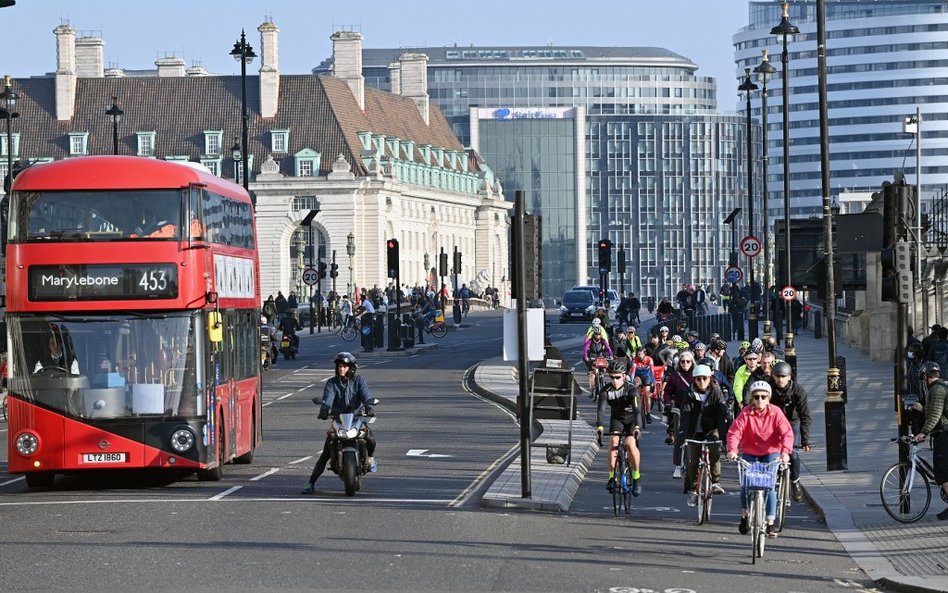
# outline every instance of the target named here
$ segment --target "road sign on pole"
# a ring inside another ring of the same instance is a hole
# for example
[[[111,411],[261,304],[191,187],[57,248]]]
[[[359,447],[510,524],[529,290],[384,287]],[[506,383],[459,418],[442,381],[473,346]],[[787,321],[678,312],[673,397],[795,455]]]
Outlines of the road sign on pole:
[[[319,274],[317,269],[311,267],[304,270],[302,279],[304,283],[308,286],[314,286],[318,283],[319,279]]]
[[[781,289],[781,294],[782,298],[786,301],[790,301],[794,300],[796,296],[796,292],[793,286],[786,286]]]
[[[742,254],[748,257],[754,257],[760,254],[762,246],[760,240],[752,235],[748,235],[741,240],[740,247]]]
[[[725,274],[725,279],[730,283],[738,283],[742,280],[743,276],[742,270],[735,266],[731,266],[726,269]]]

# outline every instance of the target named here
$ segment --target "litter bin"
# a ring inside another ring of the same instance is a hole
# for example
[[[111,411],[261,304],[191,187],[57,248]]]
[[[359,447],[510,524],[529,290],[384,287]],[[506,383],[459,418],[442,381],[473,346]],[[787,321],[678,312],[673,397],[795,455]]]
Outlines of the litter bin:
[[[375,339],[373,335],[374,325],[373,315],[370,313],[364,313],[361,317],[361,345],[364,352],[372,352],[374,348]]]
[[[415,344],[415,325],[410,314],[403,314],[401,324],[401,329],[402,333],[401,335],[402,343],[405,348],[413,348]]]
[[[384,337],[385,321],[384,314],[380,313],[375,314],[373,333],[374,337],[374,346],[378,348],[384,347]]]

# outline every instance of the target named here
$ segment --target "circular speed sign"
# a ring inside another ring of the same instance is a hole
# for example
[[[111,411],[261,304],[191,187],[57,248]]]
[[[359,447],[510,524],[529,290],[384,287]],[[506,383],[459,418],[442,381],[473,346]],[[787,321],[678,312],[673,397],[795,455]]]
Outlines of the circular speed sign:
[[[759,255],[761,251],[761,243],[759,239],[751,235],[748,235],[741,240],[740,247],[742,254],[748,257],[753,257]]]
[[[304,283],[308,286],[313,286],[317,284],[319,280],[319,276],[318,271],[314,268],[308,268],[304,270],[302,278]]]
[[[781,297],[786,301],[790,301],[794,300],[796,296],[796,292],[793,286],[786,286],[781,289]]]

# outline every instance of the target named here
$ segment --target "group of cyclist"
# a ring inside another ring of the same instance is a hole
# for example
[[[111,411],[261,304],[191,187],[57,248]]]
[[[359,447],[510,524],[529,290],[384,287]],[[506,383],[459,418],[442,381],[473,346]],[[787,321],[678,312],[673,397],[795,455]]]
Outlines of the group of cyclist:
[[[806,391],[795,379],[790,364],[779,359],[775,338],[741,341],[739,354],[732,359],[727,354],[727,341],[712,333],[707,344],[701,341],[699,332],[688,329],[686,319],[676,320],[674,335],[667,325],[657,324],[643,342],[635,325],[613,329],[604,310],[598,311],[587,331],[583,348],[583,359],[589,372],[590,397],[598,401],[596,419],[597,439],[609,428],[609,491],[615,487],[615,465],[620,439],[626,448],[633,472],[633,496],[641,494],[641,456],[637,445],[643,425],[651,423],[653,402],[667,427],[665,443],[672,445],[673,479],[684,478],[683,487],[689,506],[697,503],[696,479],[700,446],[685,441],[721,441],[728,459],[768,463],[776,460],[788,464],[792,499],[802,501],[803,492],[799,482],[800,460],[794,445],[794,423],[799,426],[798,448],[809,451],[810,413]],[[712,494],[722,494],[720,449],[710,448]],[[776,495],[772,488],[768,493],[766,513],[767,535],[775,538]],[[739,533],[747,534],[749,495],[742,487]],[[610,412],[608,424],[604,423],[607,407]]]

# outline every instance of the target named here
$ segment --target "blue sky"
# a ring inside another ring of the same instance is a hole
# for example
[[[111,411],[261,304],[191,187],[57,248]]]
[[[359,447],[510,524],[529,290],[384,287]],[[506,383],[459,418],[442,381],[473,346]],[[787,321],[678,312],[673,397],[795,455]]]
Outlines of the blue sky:
[[[15,7],[0,9],[0,36],[5,51],[0,52],[0,74],[24,77],[54,71],[56,57],[53,30],[64,20],[79,32],[91,32],[105,39],[106,64],[129,69],[152,69],[156,58],[171,54],[184,59],[189,66],[196,61],[215,74],[238,74],[238,65],[228,54],[243,27],[253,47],[259,50],[259,34],[256,29],[268,16],[280,29],[280,70],[285,73],[306,73],[331,53],[330,33],[343,28],[362,32],[366,47],[415,47],[449,45],[548,45],[660,46],[680,54],[699,64],[699,74],[713,76],[718,80],[720,110],[734,111],[737,99],[735,70],[731,35],[747,24],[747,0],[481,0],[471,3],[364,0],[356,2],[329,2],[325,0],[164,0],[157,2],[86,0],[17,0]],[[256,73],[257,63],[249,71]]]

